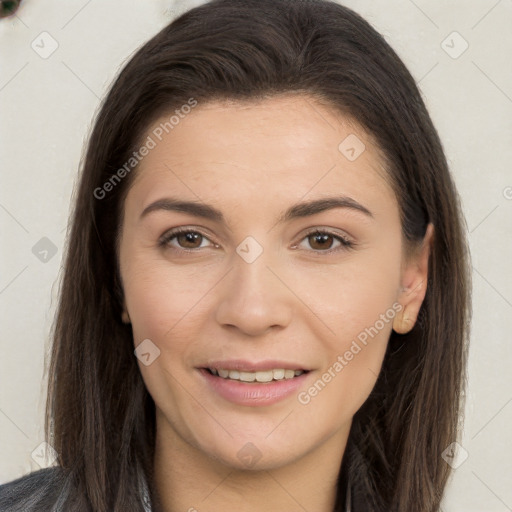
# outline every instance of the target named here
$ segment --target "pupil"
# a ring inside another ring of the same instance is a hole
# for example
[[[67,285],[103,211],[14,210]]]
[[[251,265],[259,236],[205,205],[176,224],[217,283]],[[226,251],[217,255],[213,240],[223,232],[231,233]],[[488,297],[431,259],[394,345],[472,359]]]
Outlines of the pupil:
[[[326,240],[332,236],[328,234],[317,233],[313,235],[312,235],[315,240],[315,244],[319,239],[320,241],[320,245],[324,247],[325,248],[326,243],[324,243],[328,241]]]
[[[185,233],[184,232],[181,236],[185,239],[185,243],[189,243],[193,245],[201,235],[197,233],[189,232]]]

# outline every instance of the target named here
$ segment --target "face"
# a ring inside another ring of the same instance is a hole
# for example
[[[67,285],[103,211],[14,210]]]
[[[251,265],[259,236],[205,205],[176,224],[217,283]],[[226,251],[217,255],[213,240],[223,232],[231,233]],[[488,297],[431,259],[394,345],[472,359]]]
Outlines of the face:
[[[133,328],[134,345],[144,355],[137,360],[145,383],[156,404],[158,432],[166,432],[205,456],[242,469],[249,459],[254,468],[271,468],[290,463],[321,447],[331,437],[348,434],[353,416],[370,394],[379,373],[392,327],[405,306],[414,317],[413,288],[420,266],[405,257],[398,205],[381,163],[376,147],[361,127],[307,96],[286,96],[255,103],[211,103],[198,106],[167,133],[157,127],[169,117],[164,115],[146,133],[157,144],[141,162],[125,201],[119,256],[126,311]]]

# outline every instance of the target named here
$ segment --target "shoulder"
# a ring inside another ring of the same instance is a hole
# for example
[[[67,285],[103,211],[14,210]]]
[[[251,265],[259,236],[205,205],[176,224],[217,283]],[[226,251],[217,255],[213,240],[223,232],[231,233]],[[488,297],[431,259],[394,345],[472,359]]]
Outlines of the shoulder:
[[[59,467],[51,467],[35,471],[9,482],[0,485],[0,512],[30,512],[34,511],[43,512],[52,510],[62,493],[63,486],[65,482],[65,473],[63,469]]]

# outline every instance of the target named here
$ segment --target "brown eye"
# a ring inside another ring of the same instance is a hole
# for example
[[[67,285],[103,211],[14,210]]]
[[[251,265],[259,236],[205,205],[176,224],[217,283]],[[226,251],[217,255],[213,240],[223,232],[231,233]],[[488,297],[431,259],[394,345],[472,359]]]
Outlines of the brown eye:
[[[305,241],[313,251],[313,253],[323,254],[328,254],[352,248],[355,243],[339,234],[335,234],[328,231],[318,230],[318,229],[307,233],[303,241],[299,246],[300,247]]]
[[[181,247],[191,249],[199,248],[201,244],[197,245],[198,240],[201,241],[202,235],[196,232],[185,232],[174,236]]]
[[[323,250],[330,249],[334,243],[334,239],[333,235],[326,233],[322,233],[318,232],[313,234],[308,235],[308,239],[312,248],[318,250]]]
[[[164,234],[159,241],[159,245],[163,247],[167,247],[173,250],[180,251],[180,250],[185,251],[195,252],[204,247],[203,242],[209,240],[206,236],[199,232],[191,229],[175,229]]]

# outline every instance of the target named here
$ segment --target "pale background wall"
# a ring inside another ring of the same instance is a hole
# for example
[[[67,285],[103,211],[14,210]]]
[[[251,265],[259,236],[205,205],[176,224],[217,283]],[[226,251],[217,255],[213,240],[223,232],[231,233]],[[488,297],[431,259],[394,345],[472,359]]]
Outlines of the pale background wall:
[[[178,14],[201,1],[69,0],[24,0],[16,18],[0,19],[0,223],[1,231],[0,290],[1,331],[0,388],[0,484],[40,467],[30,455],[43,440],[43,417],[46,377],[43,373],[50,326],[54,310],[70,197],[84,141],[99,103],[113,77],[135,49]],[[394,0],[390,1],[344,0],[345,4],[360,13],[382,33],[403,59],[418,82],[442,140],[464,204],[473,258],[474,310],[465,432],[461,444],[469,456],[456,470],[443,503],[444,512],[503,512],[512,510],[512,443],[510,434],[512,421],[511,333],[512,327],[512,169],[512,0],[462,0],[447,2],[439,0]],[[49,57],[43,53],[52,50],[52,38],[59,46]]]

